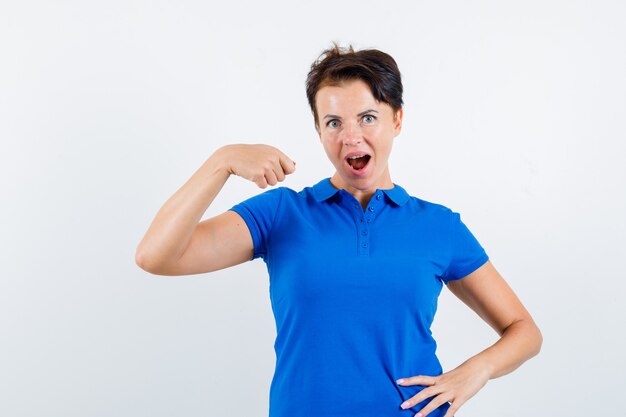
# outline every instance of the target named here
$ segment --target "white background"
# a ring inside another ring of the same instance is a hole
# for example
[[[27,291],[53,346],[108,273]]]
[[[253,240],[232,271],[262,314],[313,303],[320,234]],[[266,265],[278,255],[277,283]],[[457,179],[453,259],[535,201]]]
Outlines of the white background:
[[[0,414],[4,416],[267,416],[269,384],[273,373],[275,328],[269,300],[267,270],[260,259],[210,274],[179,277],[149,275],[134,264],[135,249],[159,208],[219,146],[231,143],[266,143],[278,147],[297,162],[297,172],[280,184],[299,190],[335,172],[318,142],[303,84],[311,63],[334,40],[360,48],[376,47],[391,54],[399,64],[405,88],[405,122],[390,159],[392,180],[416,196],[457,210],[536,320],[545,337],[542,352],[511,374],[490,381],[456,415],[488,417],[620,415],[624,383],[625,274],[626,154],[626,6],[621,1],[413,1],[402,4],[367,1],[319,1],[305,5],[294,2],[116,1],[2,1],[0,8],[0,221]],[[445,372],[495,342],[497,334],[444,287],[433,330]],[[232,177],[203,218],[214,216],[262,190],[242,178]]]

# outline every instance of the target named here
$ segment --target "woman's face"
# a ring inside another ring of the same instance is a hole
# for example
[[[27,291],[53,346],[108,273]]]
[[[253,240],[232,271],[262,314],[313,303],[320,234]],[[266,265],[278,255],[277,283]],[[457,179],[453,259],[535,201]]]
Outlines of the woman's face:
[[[367,84],[360,79],[345,82],[337,86],[325,86],[318,91],[316,97],[316,107],[318,114],[318,131],[321,142],[329,159],[337,170],[331,181],[336,187],[343,188],[352,193],[359,192],[372,192],[378,189],[394,188],[388,170],[388,158],[392,148],[393,139],[401,132],[402,110],[400,109],[395,116],[392,107],[385,103],[376,101]]]

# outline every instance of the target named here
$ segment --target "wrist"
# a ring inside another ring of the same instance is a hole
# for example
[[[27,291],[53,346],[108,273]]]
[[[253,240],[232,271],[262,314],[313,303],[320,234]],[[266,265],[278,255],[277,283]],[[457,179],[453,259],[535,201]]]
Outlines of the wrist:
[[[228,154],[233,145],[224,145],[216,150],[209,158],[207,162],[211,163],[214,172],[226,173],[229,175],[233,173],[229,165],[229,159]]]

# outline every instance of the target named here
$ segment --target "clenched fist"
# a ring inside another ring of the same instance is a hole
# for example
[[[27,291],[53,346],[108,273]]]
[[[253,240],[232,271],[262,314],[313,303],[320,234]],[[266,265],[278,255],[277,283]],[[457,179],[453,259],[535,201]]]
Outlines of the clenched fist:
[[[291,160],[288,156],[278,149],[272,146],[263,144],[235,144],[222,147],[218,151],[229,173],[242,177],[255,183],[261,188],[265,188],[269,185],[276,185],[279,181],[283,181],[286,175],[293,173],[295,170],[295,162]]]

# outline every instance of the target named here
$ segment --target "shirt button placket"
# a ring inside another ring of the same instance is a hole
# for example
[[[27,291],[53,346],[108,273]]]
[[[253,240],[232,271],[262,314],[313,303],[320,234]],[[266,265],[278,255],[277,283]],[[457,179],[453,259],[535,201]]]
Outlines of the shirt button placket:
[[[369,226],[373,219],[374,213],[376,209],[381,203],[382,196],[380,192],[375,195],[375,200],[370,201],[370,203],[366,211],[364,217],[362,212],[359,210],[361,215],[360,224],[359,249],[359,255],[364,256],[369,256],[370,241],[369,240],[370,233],[369,232]]]
[[[361,230],[361,235],[359,239],[359,255],[364,256],[368,256],[369,254],[369,237],[366,229]]]
[[[358,252],[359,256],[369,256],[369,235],[368,226],[369,218],[365,217],[365,213],[361,209],[360,205],[354,205],[358,210],[359,221],[358,232]]]

